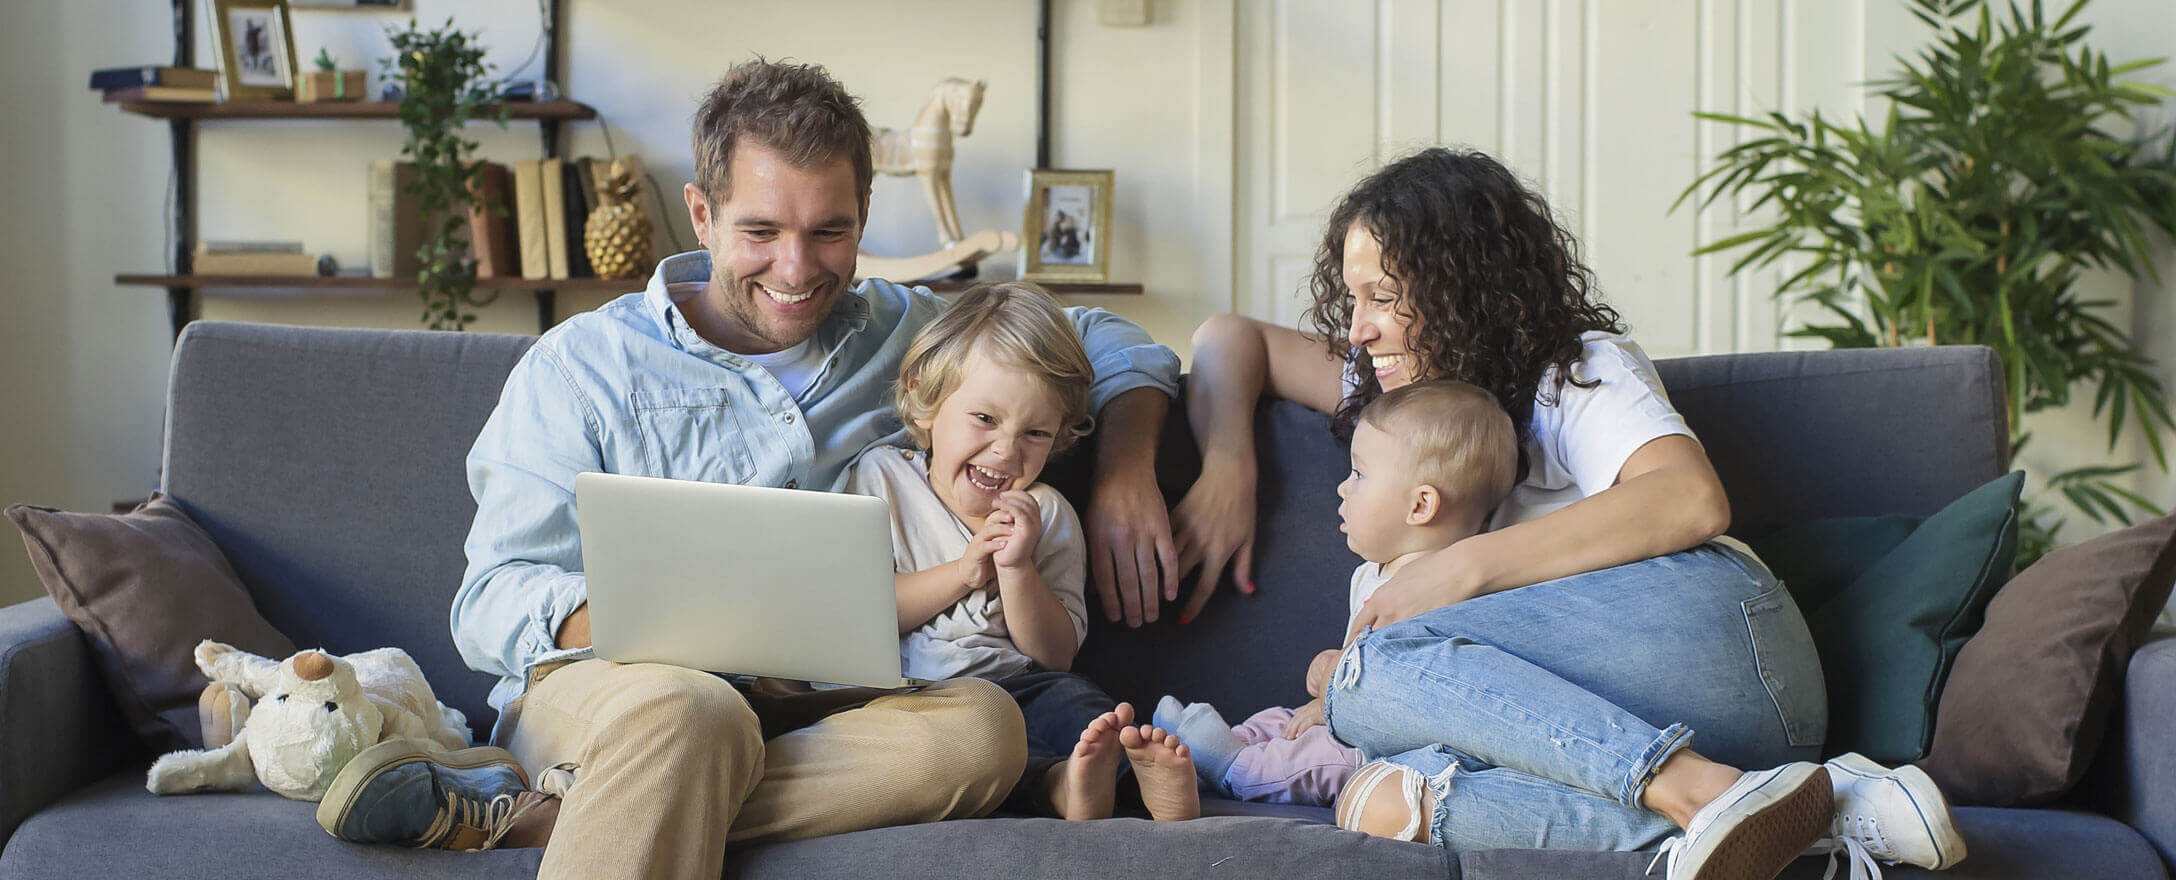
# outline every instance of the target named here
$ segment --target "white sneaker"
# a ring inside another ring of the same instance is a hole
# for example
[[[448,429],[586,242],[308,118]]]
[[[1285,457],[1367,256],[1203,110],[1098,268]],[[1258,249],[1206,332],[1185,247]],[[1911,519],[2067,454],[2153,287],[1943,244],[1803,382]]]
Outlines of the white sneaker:
[[[1948,804],[1931,778],[1918,768],[1906,765],[1891,770],[1857,753],[1848,753],[1826,763],[1833,785],[1836,810],[1827,838],[1816,843],[1807,853],[1830,855],[1829,875],[1833,875],[1835,858],[1841,855],[1850,863],[1852,880],[1872,880],[1881,876],[1876,860],[1942,871],[1964,860],[1967,847],[1956,829]]]
[[[1692,817],[1683,835],[1666,841],[1647,871],[1667,857],[1666,880],[1770,880],[1823,835],[1835,813],[1834,793],[1826,767],[1799,761],[1769,770],[1744,773],[1736,782]]]

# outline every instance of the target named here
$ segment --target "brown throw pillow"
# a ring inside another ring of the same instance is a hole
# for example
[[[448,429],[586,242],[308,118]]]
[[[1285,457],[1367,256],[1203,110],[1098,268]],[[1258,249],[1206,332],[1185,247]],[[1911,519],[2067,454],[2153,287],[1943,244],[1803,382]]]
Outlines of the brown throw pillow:
[[[228,561],[209,536],[171,499],[159,494],[127,515],[73,513],[23,505],[9,506],[4,513],[20,529],[38,575],[65,615],[89,636],[102,673],[130,725],[149,746],[160,751],[202,747],[196,702],[207,681],[194,665],[193,650],[202,639],[213,638],[262,655],[283,658],[296,651],[294,645],[261,617]]]
[[[2048,554],[2005,585],[1988,605],[1984,627],[1963,647],[1940,700],[1932,749],[1920,764],[1956,805],[2021,806],[2051,802],[2076,785],[2091,765],[2123,687],[2128,662],[2176,585],[2176,514]]]

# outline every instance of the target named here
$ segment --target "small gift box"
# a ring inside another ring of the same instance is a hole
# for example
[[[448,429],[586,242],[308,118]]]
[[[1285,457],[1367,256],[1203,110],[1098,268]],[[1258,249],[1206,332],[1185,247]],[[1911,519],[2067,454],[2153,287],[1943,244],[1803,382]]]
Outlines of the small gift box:
[[[364,95],[366,71],[361,70],[341,71],[311,71],[301,75],[295,99],[300,102],[343,101],[360,101]]]

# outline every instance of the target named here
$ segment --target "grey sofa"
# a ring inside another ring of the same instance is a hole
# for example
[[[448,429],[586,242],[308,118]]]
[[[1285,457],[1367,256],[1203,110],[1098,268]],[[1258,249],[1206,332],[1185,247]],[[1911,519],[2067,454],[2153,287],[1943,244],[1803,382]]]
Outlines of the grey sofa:
[[[225,549],[265,616],[297,643],[343,652],[395,644],[415,656],[443,697],[488,731],[487,678],[464,667],[447,635],[447,609],[464,563],[460,544],[473,513],[461,462],[509,370],[531,341],[526,337],[194,323],[181,338],[172,368],[164,485]],[[532,876],[539,850],[460,854],[341,844],[316,827],[308,807],[264,793],[155,798],[142,788],[147,756],[122,724],[92,664],[84,636],[46,599],[0,610],[0,877],[200,877]],[[2005,467],[1998,370],[1985,348],[1756,354],[1668,360],[1659,365],[1675,400],[1706,444],[1730,491],[1739,532],[1807,518],[1878,513],[1929,514]],[[1649,859],[1644,854],[1511,851],[1460,853],[1366,838],[1325,825],[1326,811],[1210,802],[1207,820],[1165,825],[1130,819],[1071,824],[1045,819],[999,818],[877,830],[734,852],[726,873],[742,877],[891,876],[900,877],[1203,876],[1637,877]],[[1336,528],[1334,487],[1346,465],[1319,417],[1288,403],[1263,407],[1259,596],[1223,595],[1191,626],[1166,621],[1136,630],[1097,624],[1080,665],[1120,697],[1151,704],[1163,692],[1213,701],[1233,712],[1298,701],[1304,660],[1339,637],[1350,557]],[[2176,637],[2149,643],[2132,661],[2123,716],[2076,804],[2035,810],[1961,808],[1957,813],[1972,854],[1951,878],[2164,877],[2176,850]],[[1166,492],[1176,499],[1196,465],[1184,418],[1171,418],[1160,463]],[[1055,468],[1052,481],[1077,491],[1085,454]],[[1820,861],[1803,859],[1789,876],[1818,877]]]

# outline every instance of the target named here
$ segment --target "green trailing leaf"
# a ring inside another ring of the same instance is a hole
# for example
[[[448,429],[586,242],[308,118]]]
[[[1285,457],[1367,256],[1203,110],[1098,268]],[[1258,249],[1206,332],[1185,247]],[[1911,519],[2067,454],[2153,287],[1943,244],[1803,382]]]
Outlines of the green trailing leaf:
[[[2143,438],[2160,470],[2168,471],[2164,432],[2176,431],[2165,390],[2131,337],[2077,295],[2080,272],[2088,268],[2159,281],[2152,253],[2156,234],[2176,234],[2176,139],[2165,130],[2124,137],[2155,112],[2170,90],[2128,78],[2162,65],[2162,59],[2113,60],[2088,45],[2089,28],[2077,22],[2087,0],[2072,1],[2053,17],[2036,2],[1995,5],[1981,0],[1907,0],[1910,12],[1934,32],[1928,44],[1870,85],[1887,110],[1876,125],[1863,118],[1698,113],[1698,119],[1742,128],[1750,138],[1723,151],[1674,203],[1708,209],[1727,199],[1764,218],[1761,225],[1697,247],[1696,254],[1735,254],[1729,273],[1787,268],[1776,297],[1818,306],[1819,317],[1787,334],[1852,347],[1974,342],[1995,348],[2004,366],[2013,455],[2025,445],[2018,429],[2025,414],[2067,404],[2074,388],[2089,389],[2113,449],[2127,432]],[[2157,506],[2113,481],[2131,469],[2094,467],[2065,472],[2047,486],[2075,510],[2098,522],[2124,522]],[[2037,558],[2061,524],[2046,504],[2028,504],[2021,559]]]
[[[425,32],[411,19],[404,30],[387,29],[395,55],[383,61],[386,76],[404,90],[398,115],[409,136],[401,152],[414,162],[418,170],[407,191],[416,197],[423,216],[434,219],[433,235],[416,252],[423,265],[418,277],[418,292],[424,307],[421,321],[432,329],[459,330],[476,319],[464,310],[475,283],[475,263],[467,254],[466,230],[470,188],[479,164],[472,158],[479,144],[462,136],[463,129],[470,121],[489,120],[504,127],[508,114],[487,77],[490,67],[482,62],[484,51],[474,34],[457,31],[450,17],[443,27]]]

